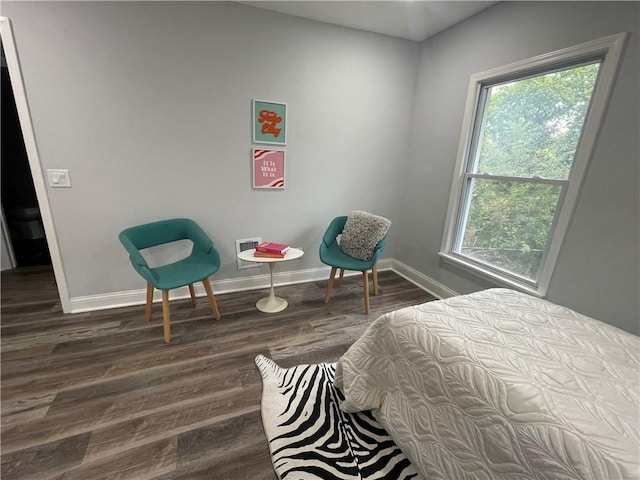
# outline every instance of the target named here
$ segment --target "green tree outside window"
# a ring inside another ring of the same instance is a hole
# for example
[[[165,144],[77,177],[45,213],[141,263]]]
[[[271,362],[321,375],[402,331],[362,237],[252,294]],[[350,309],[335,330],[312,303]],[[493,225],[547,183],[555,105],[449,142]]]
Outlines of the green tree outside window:
[[[511,273],[533,280],[537,277],[552,230],[555,216],[562,198],[562,185],[568,179],[599,71],[600,63],[592,63],[497,85],[485,86],[485,103],[474,155],[467,170],[467,203],[462,215],[460,242],[456,251]]]

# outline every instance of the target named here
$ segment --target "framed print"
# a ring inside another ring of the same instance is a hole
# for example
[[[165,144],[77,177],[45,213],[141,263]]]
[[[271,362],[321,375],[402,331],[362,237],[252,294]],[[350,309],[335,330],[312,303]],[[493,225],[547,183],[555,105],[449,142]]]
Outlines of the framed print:
[[[284,189],[285,185],[285,154],[284,150],[277,150],[253,148],[253,188],[260,189]]]
[[[279,145],[286,145],[286,125],[287,105],[283,103],[265,101],[253,99],[253,116],[252,120],[253,138],[253,143],[261,143]]]

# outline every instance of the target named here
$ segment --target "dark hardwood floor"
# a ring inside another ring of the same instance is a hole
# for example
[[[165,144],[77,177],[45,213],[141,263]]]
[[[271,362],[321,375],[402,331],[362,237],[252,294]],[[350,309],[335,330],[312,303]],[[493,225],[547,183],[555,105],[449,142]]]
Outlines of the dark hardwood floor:
[[[69,315],[62,314],[52,270],[38,267],[1,273],[1,472],[2,480],[21,479],[243,479],[260,480],[275,479],[260,418],[261,379],[253,358],[263,353],[285,367],[301,363],[335,362],[380,314],[402,307],[429,301],[435,298],[391,271],[379,273],[380,295],[371,298],[371,315],[364,315],[360,276],[346,277],[344,286],[334,289],[330,303],[322,304],[326,281],[278,287],[276,293],[290,301],[287,310],[273,315],[256,311],[255,302],[267,294],[267,289],[216,295],[222,319],[214,320],[205,297],[194,307],[188,299],[171,302],[172,343],[163,343],[161,307],[155,303],[152,322],[144,323],[144,305]]]

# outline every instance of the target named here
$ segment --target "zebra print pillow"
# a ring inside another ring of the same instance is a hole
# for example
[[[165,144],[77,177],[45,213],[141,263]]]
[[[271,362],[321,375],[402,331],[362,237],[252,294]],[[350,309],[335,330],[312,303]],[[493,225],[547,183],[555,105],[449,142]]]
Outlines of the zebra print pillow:
[[[280,368],[275,362],[259,354],[255,360],[263,378],[263,390],[261,404],[263,425],[268,441],[274,468],[280,479],[285,480],[317,479],[326,480],[409,480],[423,480],[391,438],[370,412],[344,413],[338,406],[345,399],[341,391],[334,386],[335,364],[301,365],[287,369]]]

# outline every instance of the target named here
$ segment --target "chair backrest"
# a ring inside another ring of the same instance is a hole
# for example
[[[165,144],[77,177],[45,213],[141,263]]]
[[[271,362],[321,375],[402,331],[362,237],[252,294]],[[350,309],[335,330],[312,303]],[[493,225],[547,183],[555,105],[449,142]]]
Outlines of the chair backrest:
[[[215,251],[213,243],[209,237],[195,221],[185,218],[164,220],[127,228],[120,233],[119,239],[129,254],[132,264],[140,266],[149,267],[139,251],[147,248],[172,242],[187,239],[193,241],[194,251],[207,255]]]
[[[158,279],[155,270],[151,268],[140,251],[148,248],[183,240],[191,240],[193,244],[189,258],[204,260],[207,264],[219,266],[220,257],[212,241],[203,229],[193,220],[185,218],[178,218],[149,223],[128,228],[122,231],[118,238],[129,254],[130,261],[135,270],[150,283],[156,285],[156,288],[160,288],[156,283]]]
[[[158,221],[128,228],[122,231],[119,236],[121,241],[126,240],[125,247],[133,247],[137,250],[142,250],[151,247],[171,242],[190,238],[190,231],[195,223],[193,220],[183,218]]]

